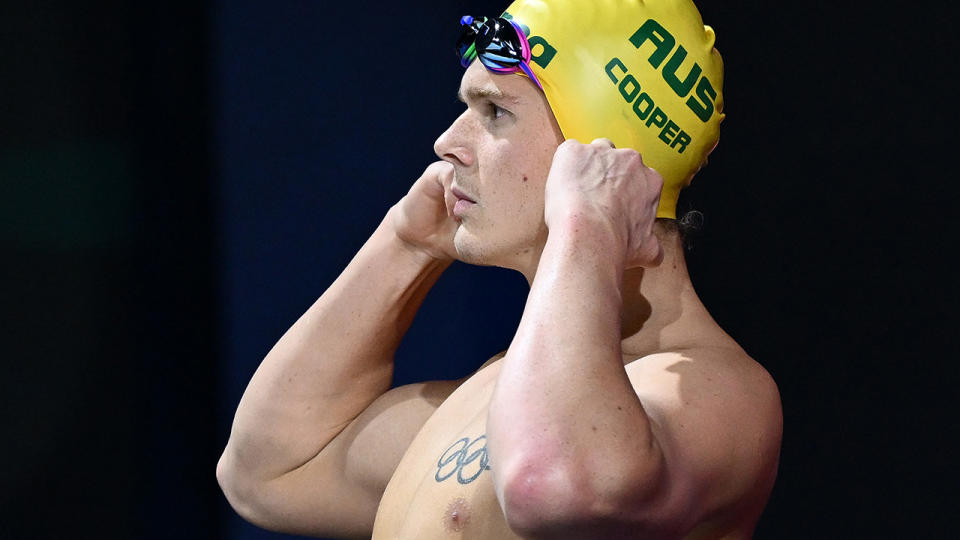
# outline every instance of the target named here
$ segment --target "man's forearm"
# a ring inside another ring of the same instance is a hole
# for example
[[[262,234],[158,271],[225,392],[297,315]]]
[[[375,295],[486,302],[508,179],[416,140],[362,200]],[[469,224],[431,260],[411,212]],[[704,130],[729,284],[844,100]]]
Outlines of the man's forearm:
[[[410,249],[393,234],[388,215],[334,283],[282,337],[267,355],[252,378],[240,402],[224,457],[232,466],[263,480],[275,478],[303,464],[319,453],[347,424],[391,386],[394,353],[426,294],[449,264],[432,259]]]
[[[652,445],[651,427],[623,366],[621,347],[621,291],[625,254],[612,235],[584,223],[570,223],[550,231],[518,330],[503,362],[489,410],[488,443],[498,494],[507,511],[527,512],[519,501],[503,500],[512,496],[537,502],[533,512],[564,513],[570,508],[549,508],[550,504],[569,505],[571,500],[552,497],[558,493],[587,495],[623,485],[615,476],[637,474]]]

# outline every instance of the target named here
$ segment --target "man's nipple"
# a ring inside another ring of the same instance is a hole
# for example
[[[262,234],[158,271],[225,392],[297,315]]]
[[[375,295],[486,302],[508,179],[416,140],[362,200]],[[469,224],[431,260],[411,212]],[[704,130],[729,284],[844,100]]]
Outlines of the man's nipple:
[[[469,504],[464,498],[456,498],[448,506],[444,516],[444,525],[446,529],[451,532],[461,532],[468,524],[470,519]]]

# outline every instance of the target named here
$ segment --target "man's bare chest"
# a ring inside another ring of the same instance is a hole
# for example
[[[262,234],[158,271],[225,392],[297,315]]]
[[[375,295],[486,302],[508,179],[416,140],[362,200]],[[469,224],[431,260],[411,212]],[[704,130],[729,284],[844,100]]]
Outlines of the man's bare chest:
[[[379,508],[372,538],[446,538],[452,536],[467,538],[516,538],[507,526],[495,495],[492,477],[492,464],[486,447],[486,425],[487,413],[499,365],[495,364],[484,369],[457,389],[437,410],[425,424],[404,455],[386,489]]]

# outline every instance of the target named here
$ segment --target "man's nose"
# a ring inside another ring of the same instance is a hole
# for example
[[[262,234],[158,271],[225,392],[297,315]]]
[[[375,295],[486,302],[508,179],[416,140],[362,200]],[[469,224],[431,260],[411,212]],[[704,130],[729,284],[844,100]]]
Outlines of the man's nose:
[[[450,127],[438,137],[434,144],[434,151],[438,157],[455,165],[467,167],[471,166],[475,162],[474,154],[469,148],[467,135],[468,129],[466,129],[467,115],[469,111],[465,111],[461,116],[456,119]]]

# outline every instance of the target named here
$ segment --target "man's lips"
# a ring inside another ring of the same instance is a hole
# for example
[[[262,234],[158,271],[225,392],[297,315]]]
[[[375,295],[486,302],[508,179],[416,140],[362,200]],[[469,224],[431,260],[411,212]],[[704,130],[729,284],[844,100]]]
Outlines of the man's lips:
[[[455,218],[459,219],[463,213],[475,204],[475,201],[469,197],[456,187],[451,186],[451,192],[457,199],[452,212]]]
[[[471,203],[477,202],[469,197],[456,187],[452,185],[451,189],[451,193],[458,199],[465,200]]]

